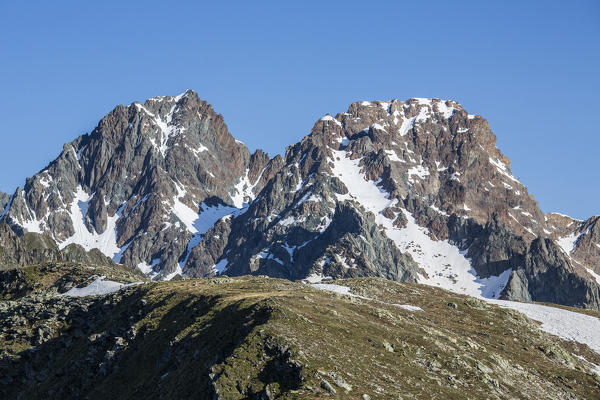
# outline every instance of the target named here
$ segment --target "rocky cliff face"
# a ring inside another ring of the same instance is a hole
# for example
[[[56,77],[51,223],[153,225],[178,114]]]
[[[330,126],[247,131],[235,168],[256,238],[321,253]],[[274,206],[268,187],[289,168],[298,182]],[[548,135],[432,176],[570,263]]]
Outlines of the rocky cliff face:
[[[323,117],[303,141],[287,149],[285,164],[245,213],[231,221],[222,263],[227,266],[229,274],[264,274],[292,279],[330,277],[382,276],[391,279],[427,283],[474,295],[549,301],[598,308],[598,288],[591,263],[600,259],[595,253],[588,257],[592,262],[569,256],[570,250],[559,251],[559,261],[547,256],[534,242],[538,238],[551,238],[561,242],[568,231],[552,225],[522,184],[511,174],[508,161],[495,146],[496,140],[486,121],[479,116],[469,115],[459,104],[437,100],[412,99],[406,102],[354,103],[346,113]],[[592,222],[577,225],[580,247],[593,235]],[[552,265],[558,273],[538,280],[539,270]],[[526,276],[536,282],[529,285],[516,285],[519,276]],[[556,286],[553,279],[564,278],[564,284]],[[203,252],[202,243],[195,250]]]
[[[347,278],[369,276],[434,285],[477,296],[552,301],[598,309],[598,282],[600,270],[600,232],[596,217],[584,222],[555,214],[544,215],[525,187],[511,174],[509,161],[496,147],[496,139],[485,119],[468,113],[458,103],[433,99],[353,103],[346,112],[321,118],[308,136],[272,160],[260,150],[252,154],[229,134],[222,117],[192,91],[176,97],[162,97],[113,109],[90,135],[85,135],[66,145],[61,156],[14,193],[2,216],[19,235],[26,231],[45,232],[63,247],[77,242],[87,249],[96,247],[113,260],[139,269],[154,278],[169,279],[179,273],[193,278],[223,273],[230,275],[260,274],[291,279]]]
[[[0,209],[3,212],[5,208],[9,201],[10,197],[8,194],[1,192],[0,193]]]
[[[557,303],[562,304],[568,304],[581,307],[600,309],[600,296],[597,284],[576,272],[572,262],[569,257],[553,240],[546,238],[537,238],[531,244],[522,262],[522,266],[513,272],[504,291],[504,297],[508,299]]]
[[[430,239],[444,240],[449,238],[448,221],[454,216],[485,224],[493,214],[498,214],[502,223],[521,236],[532,239],[540,229],[543,216],[526,190],[510,173],[507,166],[508,162],[495,147],[495,139],[484,119],[468,115],[457,103],[414,99],[407,102],[357,103],[335,118],[327,115],[315,125],[311,135],[287,151],[285,166],[265,189],[263,194],[250,208],[248,218],[264,218],[268,230],[295,231],[299,226],[312,233],[324,232],[340,209],[336,204],[354,204],[353,210],[366,216],[370,211],[379,225],[398,230],[415,224],[429,229]],[[302,243],[315,238],[304,237]],[[276,215],[280,221],[270,222]],[[357,236],[363,232],[357,229]]]
[[[594,216],[584,221],[580,220],[576,220],[566,216],[558,214],[550,213],[547,217],[549,229],[552,229],[557,243],[569,256],[571,262],[575,268],[599,280],[600,266],[600,226],[597,222],[600,220],[600,216]]]
[[[18,267],[41,264],[51,262],[74,262],[113,267],[117,266],[113,260],[100,252],[97,248],[86,251],[81,245],[73,243],[59,250],[57,245],[49,235],[29,232],[19,236],[6,224],[0,222],[0,270],[9,269],[14,267]],[[0,277],[0,280],[6,280]]]
[[[251,156],[246,147],[231,136],[221,116],[215,113],[210,105],[200,100],[194,92],[189,91],[179,96],[153,98],[143,104],[135,103],[129,106],[119,106],[101,120],[93,132],[65,145],[59,157],[38,174],[27,180],[24,189],[17,189],[4,213],[4,219],[18,232],[45,232],[57,241],[61,249],[71,243],[78,243],[87,249],[98,248],[109,257],[155,276],[170,277],[180,270],[179,261],[187,252],[188,243],[207,229],[222,215],[230,214],[252,199],[269,175],[268,156],[260,151]],[[198,218],[199,211],[204,211],[205,218]]]

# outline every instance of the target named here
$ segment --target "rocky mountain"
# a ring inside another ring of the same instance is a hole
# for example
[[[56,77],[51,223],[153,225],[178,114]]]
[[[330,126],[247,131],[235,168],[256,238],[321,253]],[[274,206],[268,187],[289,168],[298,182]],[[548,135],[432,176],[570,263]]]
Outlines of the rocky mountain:
[[[557,239],[557,243],[570,257],[571,262],[579,269],[585,269],[598,281],[600,277],[598,273],[600,270],[600,225],[597,223],[600,218],[600,216],[594,216],[584,221],[575,219],[559,214],[553,213],[549,213],[546,217],[548,227],[551,229]]]
[[[424,283],[475,296],[544,301],[597,309],[600,305],[600,228],[595,217],[583,222],[555,214],[544,215],[527,189],[511,173],[509,160],[496,148],[496,139],[485,118],[467,113],[457,102],[434,99],[353,103],[346,112],[322,117],[304,139],[286,149],[285,156],[272,158],[259,150],[252,154],[229,133],[222,117],[190,90],[177,97],[162,97],[118,107],[101,120],[95,131],[65,145],[60,157],[14,192],[1,217],[16,233],[45,232],[62,248],[76,242],[87,249],[97,248],[116,262],[138,269],[155,279],[170,279],[178,274],[189,277],[208,277],[223,273],[231,276],[249,274],[314,281],[329,278],[380,277],[392,280]]]
[[[117,262],[136,267],[149,274],[168,279],[177,274],[188,247],[221,217],[234,212],[254,197],[268,179],[278,159],[271,162],[265,153],[258,151],[251,155],[245,146],[230,135],[222,117],[214,112],[210,105],[200,100],[195,93],[189,91],[179,96],[154,98],[143,104],[135,103],[127,107],[119,106],[102,119],[95,130],[65,145],[59,157],[26,182],[24,189],[17,188],[3,214],[3,219],[18,232],[43,232],[55,239],[61,248],[75,242],[87,249],[97,248]]]
[[[316,123],[310,135],[287,150],[283,166],[245,213],[216,226],[216,235],[210,235],[192,250],[190,270],[204,261],[203,270],[214,263],[226,265],[229,275],[255,273],[294,279],[332,277],[382,276],[389,279],[433,284],[473,295],[554,302],[596,308],[600,304],[595,270],[600,257],[591,255],[592,262],[578,261],[572,250],[561,246],[568,234],[578,243],[577,236],[595,222],[582,226],[562,227],[543,214],[524,186],[511,174],[508,161],[495,146],[496,139],[484,118],[468,114],[458,103],[437,100],[413,99],[406,102],[365,102],[352,104],[347,113],[324,117]],[[220,259],[212,258],[207,248],[214,248],[216,240],[227,243]],[[594,246],[600,242],[592,237]]]
[[[590,346],[551,335],[521,313],[469,297],[425,285],[415,285],[374,278],[350,279],[330,284],[310,285],[264,277],[217,278],[135,284],[136,277],[123,267],[103,268],[84,265],[48,265],[19,268],[10,281],[32,289],[18,294],[0,278],[0,395],[4,399],[138,398],[151,399],[361,399],[436,398],[461,399],[597,399],[600,388],[600,342]],[[567,309],[530,304],[548,314],[567,314],[576,321],[596,320],[587,331],[598,329],[598,311]],[[117,290],[122,284],[100,279],[99,274],[130,285]],[[67,284],[87,282],[67,290]],[[108,286],[117,287],[95,296]]]
[[[10,197],[8,194],[1,192],[0,193],[0,209],[4,210],[4,209],[8,203]]]

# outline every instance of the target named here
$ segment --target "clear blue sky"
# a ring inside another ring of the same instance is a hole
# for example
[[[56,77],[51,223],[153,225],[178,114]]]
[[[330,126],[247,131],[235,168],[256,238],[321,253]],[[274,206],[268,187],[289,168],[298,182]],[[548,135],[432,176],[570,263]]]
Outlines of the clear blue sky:
[[[345,111],[352,101],[418,97],[435,97],[458,100],[468,111],[488,118],[502,151],[512,160],[512,169],[540,203],[543,211],[557,211],[581,218],[600,213],[600,99],[600,2],[596,1],[484,1],[380,1],[278,2],[55,1],[19,2],[0,0],[0,190],[10,192],[56,157],[65,142],[93,129],[100,118],[118,104],[127,104],[158,95],[177,94],[191,87],[223,114],[232,134],[253,149],[261,147],[274,155],[303,137],[321,115]]]

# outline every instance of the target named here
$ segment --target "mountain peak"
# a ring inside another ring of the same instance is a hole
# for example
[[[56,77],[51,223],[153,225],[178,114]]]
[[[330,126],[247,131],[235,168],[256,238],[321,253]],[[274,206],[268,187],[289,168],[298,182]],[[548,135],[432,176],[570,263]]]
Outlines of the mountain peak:
[[[176,96],[162,96],[150,98],[143,103],[135,101],[128,106],[118,106],[103,118],[91,134],[92,140],[102,140],[113,145],[139,146],[141,141],[148,141],[157,156],[164,159],[174,146],[182,146],[197,154],[211,148],[210,144],[226,144],[230,146],[237,144],[230,134],[222,116],[216,113],[210,104],[200,99],[196,92],[189,89]],[[86,140],[82,140],[77,144],[76,151],[79,157],[81,151],[85,146]]]
[[[177,95],[173,96],[168,95],[160,96],[156,96],[148,99],[146,102],[151,101],[172,101],[179,102],[182,98],[187,97],[194,97],[197,99],[199,98],[198,93],[191,89],[186,89],[185,91]]]
[[[302,141],[287,148],[285,156],[272,158],[258,149],[252,156],[244,144],[232,138],[222,117],[191,89],[177,96],[162,96],[118,107],[102,119],[94,131],[67,144],[57,159],[25,183],[4,207],[3,218],[17,231],[46,232],[62,246],[76,242],[86,249],[99,248],[113,260],[136,268],[155,279],[169,279],[179,274],[191,277],[211,276],[226,271],[228,275],[260,274],[291,279],[322,277],[344,278],[369,276],[434,285],[467,294],[487,297],[510,296],[517,298],[560,302],[599,308],[600,225],[593,219],[583,222],[543,214],[525,186],[511,174],[509,159],[496,147],[496,138],[485,119],[468,113],[459,103],[449,100],[419,98],[351,103],[346,112],[321,117]],[[557,273],[551,278],[566,284],[557,288],[535,276],[549,266]],[[8,200],[0,196],[0,206]]]
[[[106,254],[117,261],[146,270],[152,266],[168,275],[177,271],[180,255],[185,252],[190,240],[208,228],[198,228],[207,224],[198,220],[200,210],[210,210],[218,213],[251,200],[270,174],[263,173],[269,156],[261,153],[251,159],[248,149],[230,134],[222,116],[216,113],[210,104],[200,99],[194,91],[188,90],[180,95],[156,97],[140,103],[117,107],[102,119],[91,134],[82,136],[65,145],[62,153],[46,168],[27,181],[24,191],[15,193],[13,203],[2,208],[8,222],[28,231],[47,232],[62,246],[72,242],[81,243],[86,249],[95,247],[106,250]]]

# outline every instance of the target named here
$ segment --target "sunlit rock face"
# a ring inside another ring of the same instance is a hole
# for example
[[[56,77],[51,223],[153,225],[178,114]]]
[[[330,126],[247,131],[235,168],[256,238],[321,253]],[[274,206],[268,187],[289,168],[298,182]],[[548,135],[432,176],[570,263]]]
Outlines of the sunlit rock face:
[[[60,156],[3,202],[3,218],[17,233],[28,231],[48,233],[62,247],[74,242],[88,249],[97,248],[116,261],[141,270],[155,279],[170,279],[178,274],[191,277],[254,274],[297,280],[373,276],[402,281],[426,283],[477,296],[548,301],[593,308],[599,308],[600,232],[596,216],[584,222],[556,214],[543,215],[535,200],[510,170],[510,162],[496,146],[496,139],[485,118],[467,113],[457,102],[434,99],[417,99],[352,103],[347,112],[325,116],[315,123],[310,134],[273,159],[259,149],[253,155],[229,133],[222,117],[190,90],[177,97],[162,97],[118,107],[101,120],[96,130],[65,145]]]

